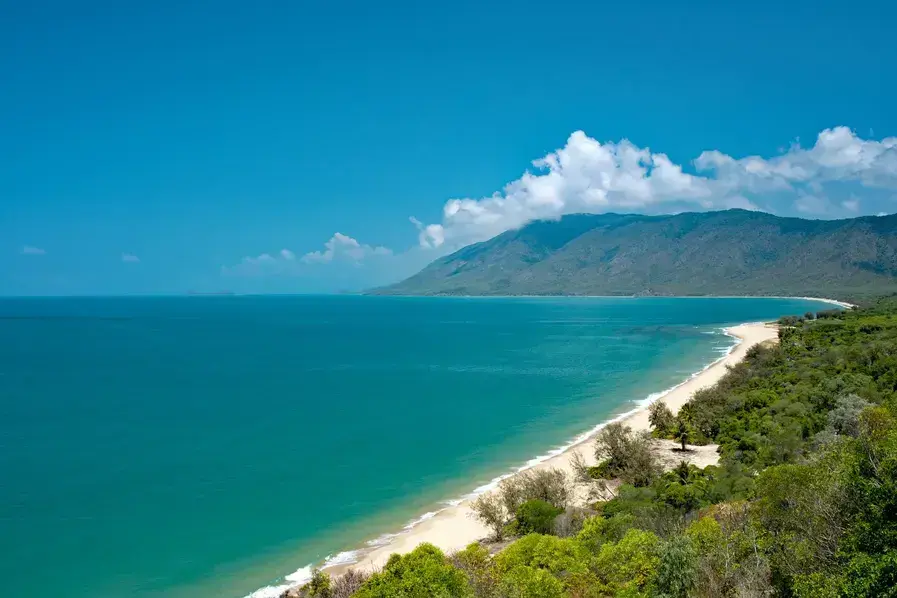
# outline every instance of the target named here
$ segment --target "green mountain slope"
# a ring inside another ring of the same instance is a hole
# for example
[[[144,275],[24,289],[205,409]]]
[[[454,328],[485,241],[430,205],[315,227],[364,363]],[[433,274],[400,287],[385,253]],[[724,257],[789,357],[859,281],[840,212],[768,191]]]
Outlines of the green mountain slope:
[[[853,297],[897,291],[897,215],[830,221],[783,218],[760,212],[732,210],[717,212],[654,216],[608,214],[567,216],[558,221],[540,221],[464,248],[432,263],[417,274],[397,284],[373,291],[378,294],[429,295],[834,295]]]

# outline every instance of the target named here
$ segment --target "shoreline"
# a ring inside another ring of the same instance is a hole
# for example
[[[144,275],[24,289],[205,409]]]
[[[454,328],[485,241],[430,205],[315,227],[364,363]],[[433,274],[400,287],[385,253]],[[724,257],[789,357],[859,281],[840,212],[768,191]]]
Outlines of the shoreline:
[[[637,403],[636,407],[606,420],[566,444],[528,461],[520,467],[497,477],[460,498],[443,503],[446,507],[418,516],[398,532],[383,535],[354,550],[332,555],[318,567],[333,575],[339,575],[350,569],[370,571],[382,568],[392,553],[408,553],[421,543],[428,542],[447,552],[462,549],[468,545],[489,535],[489,529],[472,518],[470,504],[475,497],[496,487],[499,482],[523,471],[533,469],[559,468],[570,472],[573,455],[579,452],[590,465],[594,462],[591,450],[581,451],[607,424],[620,421],[636,431],[649,430],[648,406],[657,401],[663,401],[674,413],[689,400],[696,391],[713,385],[726,374],[728,367],[741,361],[751,347],[766,341],[777,339],[777,328],[764,323],[744,323],[722,329],[723,333],[736,340],[726,353],[672,388],[651,394]],[[273,598],[308,581],[313,568],[310,564],[285,577],[282,584],[262,588],[248,595],[247,598]],[[828,303],[843,304],[833,300],[823,300]]]
[[[408,553],[421,543],[429,542],[446,552],[462,549],[471,543],[489,535],[490,530],[472,518],[470,504],[475,496],[491,489],[500,481],[523,471],[556,468],[570,471],[573,455],[594,439],[603,427],[612,422],[621,422],[637,431],[650,429],[648,406],[657,401],[664,401],[674,413],[689,400],[696,391],[714,385],[727,371],[727,367],[742,360],[750,348],[765,341],[777,339],[777,329],[764,323],[747,323],[723,329],[725,334],[738,340],[728,352],[679,384],[664,392],[651,395],[635,408],[602,422],[561,448],[546,454],[546,458],[534,463],[538,457],[513,472],[497,478],[488,484],[478,488],[458,502],[445,508],[393,537],[385,544],[363,551],[355,563],[335,563],[323,568],[332,574],[339,574],[350,568],[367,570],[383,568],[391,553]],[[590,449],[581,453],[587,463],[594,464]]]
[[[686,299],[795,299],[819,302],[838,306],[845,309],[851,309],[859,307],[855,304],[829,298],[802,296],[745,295],[566,295],[562,294],[554,295],[528,295],[524,294],[514,295],[493,295],[489,294],[475,295],[446,294],[428,295],[385,295],[362,293],[358,296],[370,296],[416,298],[426,297],[441,298],[486,299],[496,298],[501,299],[526,298],[536,299],[543,298],[595,298],[602,299],[663,298]]]

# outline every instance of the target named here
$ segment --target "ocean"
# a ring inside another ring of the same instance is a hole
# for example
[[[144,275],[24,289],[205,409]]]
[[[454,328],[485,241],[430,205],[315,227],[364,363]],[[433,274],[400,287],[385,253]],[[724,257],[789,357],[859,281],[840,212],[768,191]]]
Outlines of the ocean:
[[[178,297],[0,299],[0,550],[0,577],[6,596],[37,596],[48,592],[74,598],[241,598],[315,562],[351,559],[351,550],[394,531],[541,455],[676,384],[724,354],[735,342],[720,331],[725,324],[769,319],[832,307],[806,299],[690,298],[409,298],[338,296]]]

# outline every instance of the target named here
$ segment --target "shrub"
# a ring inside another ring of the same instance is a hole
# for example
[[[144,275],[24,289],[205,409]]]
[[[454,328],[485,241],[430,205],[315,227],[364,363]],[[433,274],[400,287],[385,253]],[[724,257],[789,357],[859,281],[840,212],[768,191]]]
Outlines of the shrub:
[[[478,496],[471,504],[472,513],[475,518],[487,527],[493,532],[494,539],[501,540],[504,536],[504,529],[508,518],[508,514],[501,498],[497,493],[489,492]]]
[[[606,459],[596,465],[588,467],[587,470],[589,477],[595,480],[612,479],[618,474],[617,468],[612,468],[612,464],[610,459]]]
[[[836,433],[853,437],[857,437],[859,433],[860,414],[872,404],[855,394],[851,394],[844,397],[838,398],[835,406],[827,415],[828,426],[830,430]]]
[[[844,311],[840,309],[830,309],[816,312],[816,319],[839,319],[843,317]]]
[[[492,558],[487,549],[478,543],[472,543],[463,550],[458,552],[451,556],[451,560],[454,566],[465,573],[475,598],[499,598],[499,577]]]
[[[565,471],[553,468],[534,470],[527,470],[502,481],[495,491],[479,496],[471,505],[475,518],[491,529],[496,539],[502,539],[506,534],[506,527],[512,516],[516,514],[521,505],[532,500],[540,500],[562,510],[567,506],[571,492],[571,481]]]
[[[514,514],[519,506],[528,500],[539,499],[561,508],[566,507],[570,496],[570,481],[566,473],[562,470],[553,468],[534,470],[528,470],[515,475],[501,482],[497,491],[507,513]]]
[[[561,538],[546,535],[530,534],[516,541],[498,554],[495,558],[496,566],[502,577],[502,584],[508,596],[517,596],[524,598],[531,596],[565,596],[564,591],[594,585],[595,581],[590,572],[589,567],[591,556],[584,546],[572,538]],[[554,581],[548,579],[546,572]]]
[[[792,327],[797,325],[801,323],[802,319],[798,316],[785,316],[780,318],[777,322],[780,327]]]
[[[551,534],[553,531],[554,522],[557,516],[564,512],[564,509],[557,507],[541,499],[534,499],[526,502],[519,506],[516,513],[516,519],[520,533],[525,534],[530,533]]]
[[[600,462],[604,472],[609,476],[618,477],[626,483],[636,486],[647,486],[661,473],[661,467],[651,450],[651,439],[649,434],[645,432],[634,434],[630,428],[616,422],[604,427],[595,440],[595,457]]]
[[[603,544],[593,564],[602,583],[603,592],[609,595],[632,595],[645,590],[652,585],[657,574],[660,561],[659,551],[660,541],[656,535],[647,531],[630,529],[619,542]]]
[[[568,594],[563,583],[549,572],[543,569],[528,567],[518,567],[510,571],[502,577],[502,584],[503,595],[509,598],[567,598]]]
[[[351,598],[361,587],[368,578],[368,574],[360,572],[354,569],[348,569],[345,573],[337,577],[333,581],[332,598]]]
[[[657,571],[656,584],[658,595],[664,598],[688,598],[696,583],[698,554],[688,537],[681,535],[671,537],[659,547],[660,559]]]
[[[308,598],[333,598],[332,582],[328,573],[315,569],[309,582],[304,588],[305,594]]]
[[[582,508],[569,506],[564,511],[556,517],[554,521],[553,534],[562,537],[567,537],[575,535],[582,529],[584,522],[592,511]]]
[[[635,518],[629,514],[621,514],[608,518],[598,516],[589,518],[584,521],[583,527],[576,537],[577,541],[593,552],[597,552],[603,544],[610,542],[618,542],[635,523]]]
[[[367,579],[356,594],[354,598],[463,598],[472,596],[472,591],[467,582],[466,574],[452,565],[441,551],[431,544],[423,543],[406,555],[393,554],[384,569]]]

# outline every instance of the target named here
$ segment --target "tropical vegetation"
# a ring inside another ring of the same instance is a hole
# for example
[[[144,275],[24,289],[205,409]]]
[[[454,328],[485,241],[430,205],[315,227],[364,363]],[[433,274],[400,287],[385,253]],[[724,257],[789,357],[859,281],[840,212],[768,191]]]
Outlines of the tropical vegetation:
[[[866,308],[784,318],[779,323],[779,343],[754,347],[716,386],[699,392],[677,415],[656,407],[650,413],[654,436],[719,445],[720,464],[701,468],[684,463],[664,473],[644,448],[651,440],[620,425],[607,427],[595,445],[599,466],[578,468],[576,483],[616,483],[613,492],[596,492],[587,508],[574,508],[562,474],[547,470],[504,485],[477,506],[477,514],[490,524],[496,538],[517,538],[496,552],[479,542],[451,555],[425,544],[405,556],[394,555],[384,569],[368,577],[353,573],[351,594],[335,594],[336,582],[321,574],[304,591],[306,596],[338,597],[596,598],[614,596],[631,598],[816,597],[897,597],[897,300],[888,297]]]

